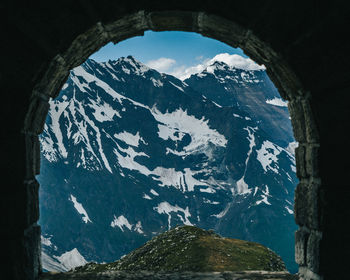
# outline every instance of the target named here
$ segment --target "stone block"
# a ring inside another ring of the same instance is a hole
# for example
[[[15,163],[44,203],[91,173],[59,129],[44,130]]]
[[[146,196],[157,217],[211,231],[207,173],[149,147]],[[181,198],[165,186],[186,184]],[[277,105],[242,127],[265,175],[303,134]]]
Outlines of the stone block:
[[[193,31],[193,24],[197,15],[197,13],[190,12],[186,11],[163,11],[161,12],[151,12],[148,16],[151,29],[155,31],[177,30],[182,31]]]
[[[34,280],[38,279],[38,276],[41,270],[41,230],[39,225],[32,225],[24,231],[23,243],[24,245],[24,272],[26,276],[25,279],[28,280]]]
[[[299,179],[306,178],[307,178],[306,165],[305,159],[306,155],[306,149],[304,145],[300,145],[299,143],[299,145],[295,150],[296,169],[296,174]]]
[[[29,133],[26,133],[24,139],[25,137],[26,155],[26,160],[25,165],[26,175],[25,179],[28,180],[34,180],[35,176],[36,175],[40,173],[40,144],[38,135],[33,135]]]
[[[33,165],[34,163],[33,170],[35,175],[41,174],[40,173],[41,155],[40,144],[39,137],[37,137],[34,142],[33,145]]]
[[[24,185],[25,191],[25,222],[26,226],[30,226],[32,224],[36,223],[39,219],[39,183],[35,180],[33,180]]]
[[[285,91],[283,84],[280,80],[277,73],[272,69],[271,68],[267,68],[266,71],[270,79],[274,84],[276,88],[277,88],[280,95],[284,100],[286,100],[290,101],[292,97],[291,98],[290,93]]]
[[[98,23],[84,33],[80,35],[75,39],[67,50],[62,56],[64,62],[67,69],[71,69],[80,65],[87,60],[90,55],[109,42],[110,40],[108,32],[105,31],[104,26],[100,23]]]
[[[47,95],[46,99],[44,95],[37,95],[34,93],[31,100],[29,107],[29,109],[26,115],[24,126],[24,131],[29,131],[34,134],[38,134],[42,133],[46,119],[50,106],[48,102],[49,98]]]
[[[318,177],[320,176],[319,171],[320,166],[319,165],[320,158],[319,157],[320,153],[319,152],[320,147],[317,145],[313,145],[311,144],[306,146],[305,157],[305,163],[306,167],[305,167],[307,175],[313,177]]]
[[[58,95],[64,83],[67,79],[69,74],[69,68],[64,59],[60,55],[56,55],[56,56],[50,63],[45,73],[39,83],[38,82],[35,88],[34,87],[34,92],[40,92],[46,94],[54,99]],[[84,60],[80,62],[82,63],[84,61]]]
[[[318,274],[315,273],[308,268],[309,267],[304,266],[303,267],[299,267],[299,270],[298,275],[299,275],[298,279],[303,280],[323,280],[324,278]]]
[[[139,12],[126,16],[116,21],[104,25],[104,29],[108,34],[109,40],[116,44],[121,41],[128,38],[139,35],[143,35],[147,29],[151,28],[149,20],[147,16],[144,11],[139,11]]]
[[[295,219],[296,223],[301,226],[306,226],[311,229],[321,229],[323,225],[323,218],[322,209],[323,205],[322,192],[320,184],[315,182],[300,182],[295,191],[295,205],[294,203]]]
[[[323,192],[322,191],[321,186],[319,183],[311,182],[308,186],[307,194],[308,198],[308,208],[306,224],[309,228],[317,230],[321,229],[323,226],[323,213],[322,209],[324,206],[324,200],[322,196]]]
[[[305,229],[299,228],[295,233],[295,260],[298,265],[302,266],[306,265],[307,253],[307,242],[309,235],[309,231],[308,233]]]
[[[277,84],[282,90],[285,94],[284,98],[289,100],[293,100],[297,96],[303,96],[305,95],[304,91],[300,90],[303,89],[299,80],[295,74],[290,68],[287,64],[285,60],[284,60],[279,57],[269,55],[274,58],[269,64],[266,64],[267,68],[271,68],[271,69],[275,74],[276,79],[272,81]],[[259,48],[264,50],[266,54],[266,48]]]
[[[197,15],[197,27],[196,25],[197,30],[193,30],[200,33],[204,36],[213,38],[219,40],[228,44],[234,47],[241,47],[246,41],[248,30],[232,22],[228,21],[223,18],[201,12]]]
[[[320,243],[322,239],[322,233],[317,231],[312,230],[308,238],[307,245],[306,263],[308,268],[315,273],[319,273],[320,269],[320,247],[321,249]]]
[[[318,143],[319,141],[319,132],[315,122],[314,113],[313,113],[309,99],[304,99],[302,100],[302,104],[304,115],[305,121],[306,135],[307,141],[310,143]]]
[[[301,144],[306,143],[307,139],[306,134],[306,128],[305,123],[304,112],[302,103],[299,99],[295,99],[288,102],[288,107],[291,118],[294,136],[297,141]]]
[[[306,225],[307,221],[308,213],[308,207],[307,184],[305,183],[300,182],[297,186],[295,190],[294,214],[295,222],[299,225],[301,226]]]

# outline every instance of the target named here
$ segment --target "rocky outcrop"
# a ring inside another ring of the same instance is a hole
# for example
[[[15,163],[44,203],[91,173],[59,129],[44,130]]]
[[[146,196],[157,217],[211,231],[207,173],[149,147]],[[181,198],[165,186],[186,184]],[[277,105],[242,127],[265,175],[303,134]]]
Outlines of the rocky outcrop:
[[[280,257],[268,248],[257,243],[244,241],[239,239],[225,238],[220,236],[211,230],[207,231],[197,227],[184,225],[176,227],[155,237],[139,248],[130,253],[116,262],[104,264],[91,263],[76,269],[77,272],[103,272],[120,270],[125,271],[153,271],[182,272],[186,271],[205,272],[260,270],[269,271],[285,271],[285,265]]]

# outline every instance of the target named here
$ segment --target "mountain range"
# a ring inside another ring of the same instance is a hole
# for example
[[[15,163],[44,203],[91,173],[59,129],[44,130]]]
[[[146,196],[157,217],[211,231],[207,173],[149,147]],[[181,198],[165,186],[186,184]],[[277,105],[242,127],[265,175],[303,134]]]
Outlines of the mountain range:
[[[89,59],[82,65],[72,70],[58,97],[50,102],[50,108],[43,132],[40,136],[41,148],[41,172],[37,179],[40,183],[40,223],[42,230],[42,263],[45,270],[65,271],[88,262],[112,262],[127,254],[155,236],[177,225],[193,225],[206,229],[213,229],[221,235],[260,243],[272,249],[282,257],[289,271],[296,272],[297,267],[294,261],[294,232],[296,228],[293,215],[294,190],[297,183],[294,152],[295,145],[286,102],[281,99],[277,91],[264,70],[249,71],[233,67],[221,62],[215,62],[204,70],[183,81],[155,70],[129,56],[113,61],[99,62]]]

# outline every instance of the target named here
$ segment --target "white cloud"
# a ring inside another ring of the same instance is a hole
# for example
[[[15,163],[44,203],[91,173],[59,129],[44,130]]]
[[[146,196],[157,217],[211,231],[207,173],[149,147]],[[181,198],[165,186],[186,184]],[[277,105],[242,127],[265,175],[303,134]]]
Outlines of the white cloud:
[[[146,64],[147,66],[160,72],[165,72],[171,68],[176,62],[174,59],[162,57],[161,58],[154,60],[148,61]]]
[[[227,64],[232,67],[234,67],[245,70],[264,70],[267,68],[263,65],[259,65],[249,58],[245,58],[239,55],[235,54],[222,53],[213,57],[213,58],[202,61],[202,63],[190,67],[180,66],[173,69],[169,74],[173,75],[182,80],[189,78],[193,74],[199,73],[205,70],[208,66],[212,65],[216,61],[221,61]]]
[[[201,64],[199,64],[195,66],[186,67],[185,65],[174,68],[172,72],[168,73],[170,74],[180,79],[180,80],[184,80],[189,77],[193,74],[199,73],[203,71],[208,65],[205,63]]]
[[[176,66],[176,60],[169,58],[162,57],[158,59],[150,61],[146,63],[147,66],[156,70],[160,72],[166,73],[174,76],[182,80],[184,80],[194,74],[202,72],[216,61],[220,61],[225,63],[232,67],[234,67],[245,70],[264,70],[267,68],[263,65],[259,65],[249,58],[245,58],[239,55],[235,54],[222,53],[217,55],[210,59],[204,59],[203,56],[198,56],[194,59],[198,61],[203,60],[199,64],[191,66],[182,65]]]
[[[226,53],[222,53],[217,55],[209,61],[209,65],[215,62],[216,61],[220,61],[224,62],[230,66],[245,70],[264,70],[267,68],[263,65],[259,65],[249,58],[245,58],[239,55],[235,54],[229,55],[231,54]]]

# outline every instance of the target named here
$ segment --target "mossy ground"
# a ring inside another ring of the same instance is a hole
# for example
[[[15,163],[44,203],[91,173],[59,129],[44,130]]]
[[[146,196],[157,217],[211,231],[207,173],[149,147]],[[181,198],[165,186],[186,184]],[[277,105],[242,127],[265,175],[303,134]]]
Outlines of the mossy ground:
[[[208,231],[192,226],[179,226],[156,237],[118,261],[107,264],[99,264],[91,263],[75,270],[80,271],[94,271],[98,272],[114,270],[121,270],[136,271],[140,270],[157,271],[195,271],[199,272],[222,271],[239,271],[252,270],[281,271],[285,270],[285,265],[279,256],[269,249],[260,244],[241,240],[221,237],[212,231]]]

